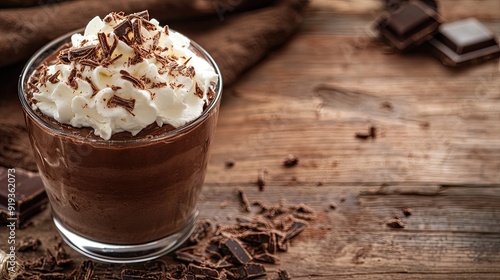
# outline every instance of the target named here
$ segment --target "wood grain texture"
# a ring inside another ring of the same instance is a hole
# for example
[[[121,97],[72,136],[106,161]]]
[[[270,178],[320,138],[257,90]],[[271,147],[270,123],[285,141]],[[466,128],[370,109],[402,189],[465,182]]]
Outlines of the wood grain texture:
[[[349,1],[313,0],[303,27],[294,38],[251,71],[246,73],[239,82],[224,92],[216,136],[213,143],[206,181],[200,201],[201,218],[211,218],[223,224],[230,224],[241,214],[236,193],[238,187],[244,189],[250,201],[257,200],[273,203],[283,199],[286,204],[305,203],[317,210],[317,218],[292,244],[289,253],[280,254],[281,264],[267,267],[271,272],[286,268],[294,279],[500,279],[500,67],[499,60],[457,70],[447,68],[424,51],[404,55],[392,53],[375,39],[369,29],[378,1]],[[496,33],[500,35],[500,9],[495,9],[498,0],[484,1],[442,0],[442,9],[447,17],[478,16]],[[36,218],[38,225],[18,231],[19,237],[33,235],[41,238],[46,247],[53,243],[56,233],[47,210]],[[269,170],[269,181],[262,193],[257,186],[258,171],[263,168]],[[360,140],[355,137],[355,133],[367,133],[370,126],[377,127],[377,137],[372,140]],[[299,165],[286,169],[282,163],[291,152],[299,157]],[[405,225],[403,229],[391,229],[384,222],[398,216]],[[231,169],[225,166],[226,159],[234,159],[235,165]],[[412,208],[412,215],[405,218],[402,208]],[[85,259],[73,251],[69,253],[78,262]],[[334,210],[329,207],[333,202],[338,207]],[[166,256],[164,260],[172,262],[172,257]]]

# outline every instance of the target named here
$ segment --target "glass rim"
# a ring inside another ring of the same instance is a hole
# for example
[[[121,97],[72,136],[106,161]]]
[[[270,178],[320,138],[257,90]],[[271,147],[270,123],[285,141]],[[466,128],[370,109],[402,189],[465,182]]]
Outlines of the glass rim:
[[[26,98],[25,87],[27,81],[36,68],[36,63],[39,58],[45,58],[44,54],[52,48],[58,47],[71,38],[72,34],[83,33],[84,27],[62,35],[46,44],[31,56],[23,68],[18,81],[18,95],[24,112],[41,126],[56,135],[64,136],[72,139],[84,141],[88,143],[109,145],[114,143],[115,145],[152,143],[169,139],[187,132],[193,129],[203,122],[218,105],[220,103],[223,87],[222,75],[217,64],[210,54],[200,45],[192,39],[177,31],[169,29],[169,32],[180,34],[188,39],[192,48],[194,48],[196,54],[207,61],[211,65],[218,76],[217,80],[217,84],[215,88],[215,96],[206,109],[195,119],[181,126],[157,136],[150,138],[145,137],[137,139],[123,139],[107,140],[100,138],[95,139],[86,137],[81,135],[73,134],[53,126],[43,119],[35,112]],[[60,123],[64,125],[72,125]]]

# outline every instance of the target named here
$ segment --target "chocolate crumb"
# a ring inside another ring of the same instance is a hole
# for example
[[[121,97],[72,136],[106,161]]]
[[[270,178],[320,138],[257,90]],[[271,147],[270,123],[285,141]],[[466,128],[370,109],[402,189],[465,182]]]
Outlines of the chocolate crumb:
[[[233,168],[235,164],[235,161],[232,159],[227,159],[225,162],[225,167],[228,169]]]
[[[268,172],[266,169],[262,169],[260,170],[259,170],[257,182],[256,181],[258,188],[259,186],[259,191],[263,191],[265,186],[267,185],[267,182]]]
[[[407,217],[412,215],[413,211],[411,208],[404,208],[403,210],[403,214]]]
[[[299,158],[296,156],[292,154],[289,154],[283,163],[284,166],[287,167],[292,167],[297,165],[299,161]]]
[[[338,207],[336,203],[331,203],[329,206],[329,208],[333,210],[337,209],[337,207]]]
[[[391,219],[387,221],[386,220],[386,225],[391,228],[400,229],[405,227],[404,223],[400,220],[398,219]]]
[[[278,272],[278,278],[279,276],[278,280],[290,280],[291,278],[291,277],[288,272],[289,271],[283,270],[280,269]]]

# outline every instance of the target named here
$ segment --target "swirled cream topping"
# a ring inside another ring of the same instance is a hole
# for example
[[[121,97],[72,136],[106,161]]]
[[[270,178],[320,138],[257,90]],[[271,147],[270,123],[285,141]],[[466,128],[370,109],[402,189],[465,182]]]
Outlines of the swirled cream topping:
[[[214,97],[213,88],[218,78],[214,68],[205,60],[193,52],[190,47],[190,40],[177,32],[169,31],[168,26],[161,27],[155,19],[149,19],[148,11],[126,16],[122,13],[112,13],[101,19],[97,16],[89,22],[83,34],[72,34],[70,47],[62,49],[56,62],[49,65],[42,65],[32,77],[34,88],[31,99],[33,109],[38,110],[61,123],[68,124],[74,127],[92,127],[96,135],[107,140],[115,133],[127,131],[136,136],[143,128],[156,122],[158,126],[168,124],[174,127],[179,127],[199,117],[207,105]]]

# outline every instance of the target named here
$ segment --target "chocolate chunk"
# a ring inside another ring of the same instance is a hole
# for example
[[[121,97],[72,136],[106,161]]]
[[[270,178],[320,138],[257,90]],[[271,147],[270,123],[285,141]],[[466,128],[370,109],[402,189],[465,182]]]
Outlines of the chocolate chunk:
[[[266,275],[266,271],[264,266],[259,264],[247,264],[240,267],[235,270],[236,273],[239,277],[239,279],[251,279],[259,277],[264,276]]]
[[[39,246],[41,245],[41,241],[40,240],[36,238],[36,239],[30,236],[27,236],[21,240],[19,245],[18,247],[18,251],[22,252],[29,251],[36,251]]]
[[[38,174],[24,170],[20,168],[7,169],[3,167],[0,167],[0,186],[4,186],[0,188],[0,210],[9,214],[5,222],[9,223],[17,220],[16,226],[18,227],[29,218],[44,209],[45,209],[48,199],[44,189],[43,182]],[[13,199],[13,195],[15,195],[15,199]],[[9,201],[9,194],[11,199]]]
[[[229,239],[222,243],[222,244],[221,248],[224,253],[224,254],[229,256],[229,261],[234,262],[232,263],[244,264],[249,262],[252,258],[250,254],[247,251],[241,244],[240,242],[235,239]]]
[[[205,267],[200,266],[192,264],[189,264],[188,267],[188,271],[196,275],[204,276],[214,278],[218,278],[219,276],[219,272],[216,270],[211,268]]]
[[[429,42],[433,49],[433,53],[438,56],[442,63],[448,66],[457,66],[469,63],[477,63],[500,56],[500,46],[495,37],[494,33],[489,30],[480,22],[475,17],[461,20],[444,24],[440,26],[438,34]]]
[[[378,27],[382,38],[386,40],[394,47],[400,50],[405,50],[418,45],[424,42],[437,32],[441,20],[437,12],[433,10],[428,6],[418,1],[415,1],[401,7],[378,20]]]
[[[294,155],[290,154],[290,156],[289,154],[283,163],[283,165],[286,167],[292,167],[297,165],[299,161],[298,157]]]
[[[265,169],[260,169],[258,175],[257,184],[259,188],[260,191],[263,191],[265,186],[267,185],[267,183],[268,171]]]
[[[400,220],[398,219],[391,219],[387,221],[386,220],[386,225],[391,228],[400,229],[405,227],[404,223]]]
[[[250,212],[250,203],[245,193],[242,189],[238,189],[237,192],[238,192],[238,196],[240,203],[240,205],[243,210],[247,212]]]
[[[120,23],[114,27],[114,32],[118,37],[121,40],[125,42],[130,45],[131,40],[130,42],[129,33],[134,31],[133,30],[133,29],[131,21],[129,19],[125,19],[127,20],[124,20]]]

